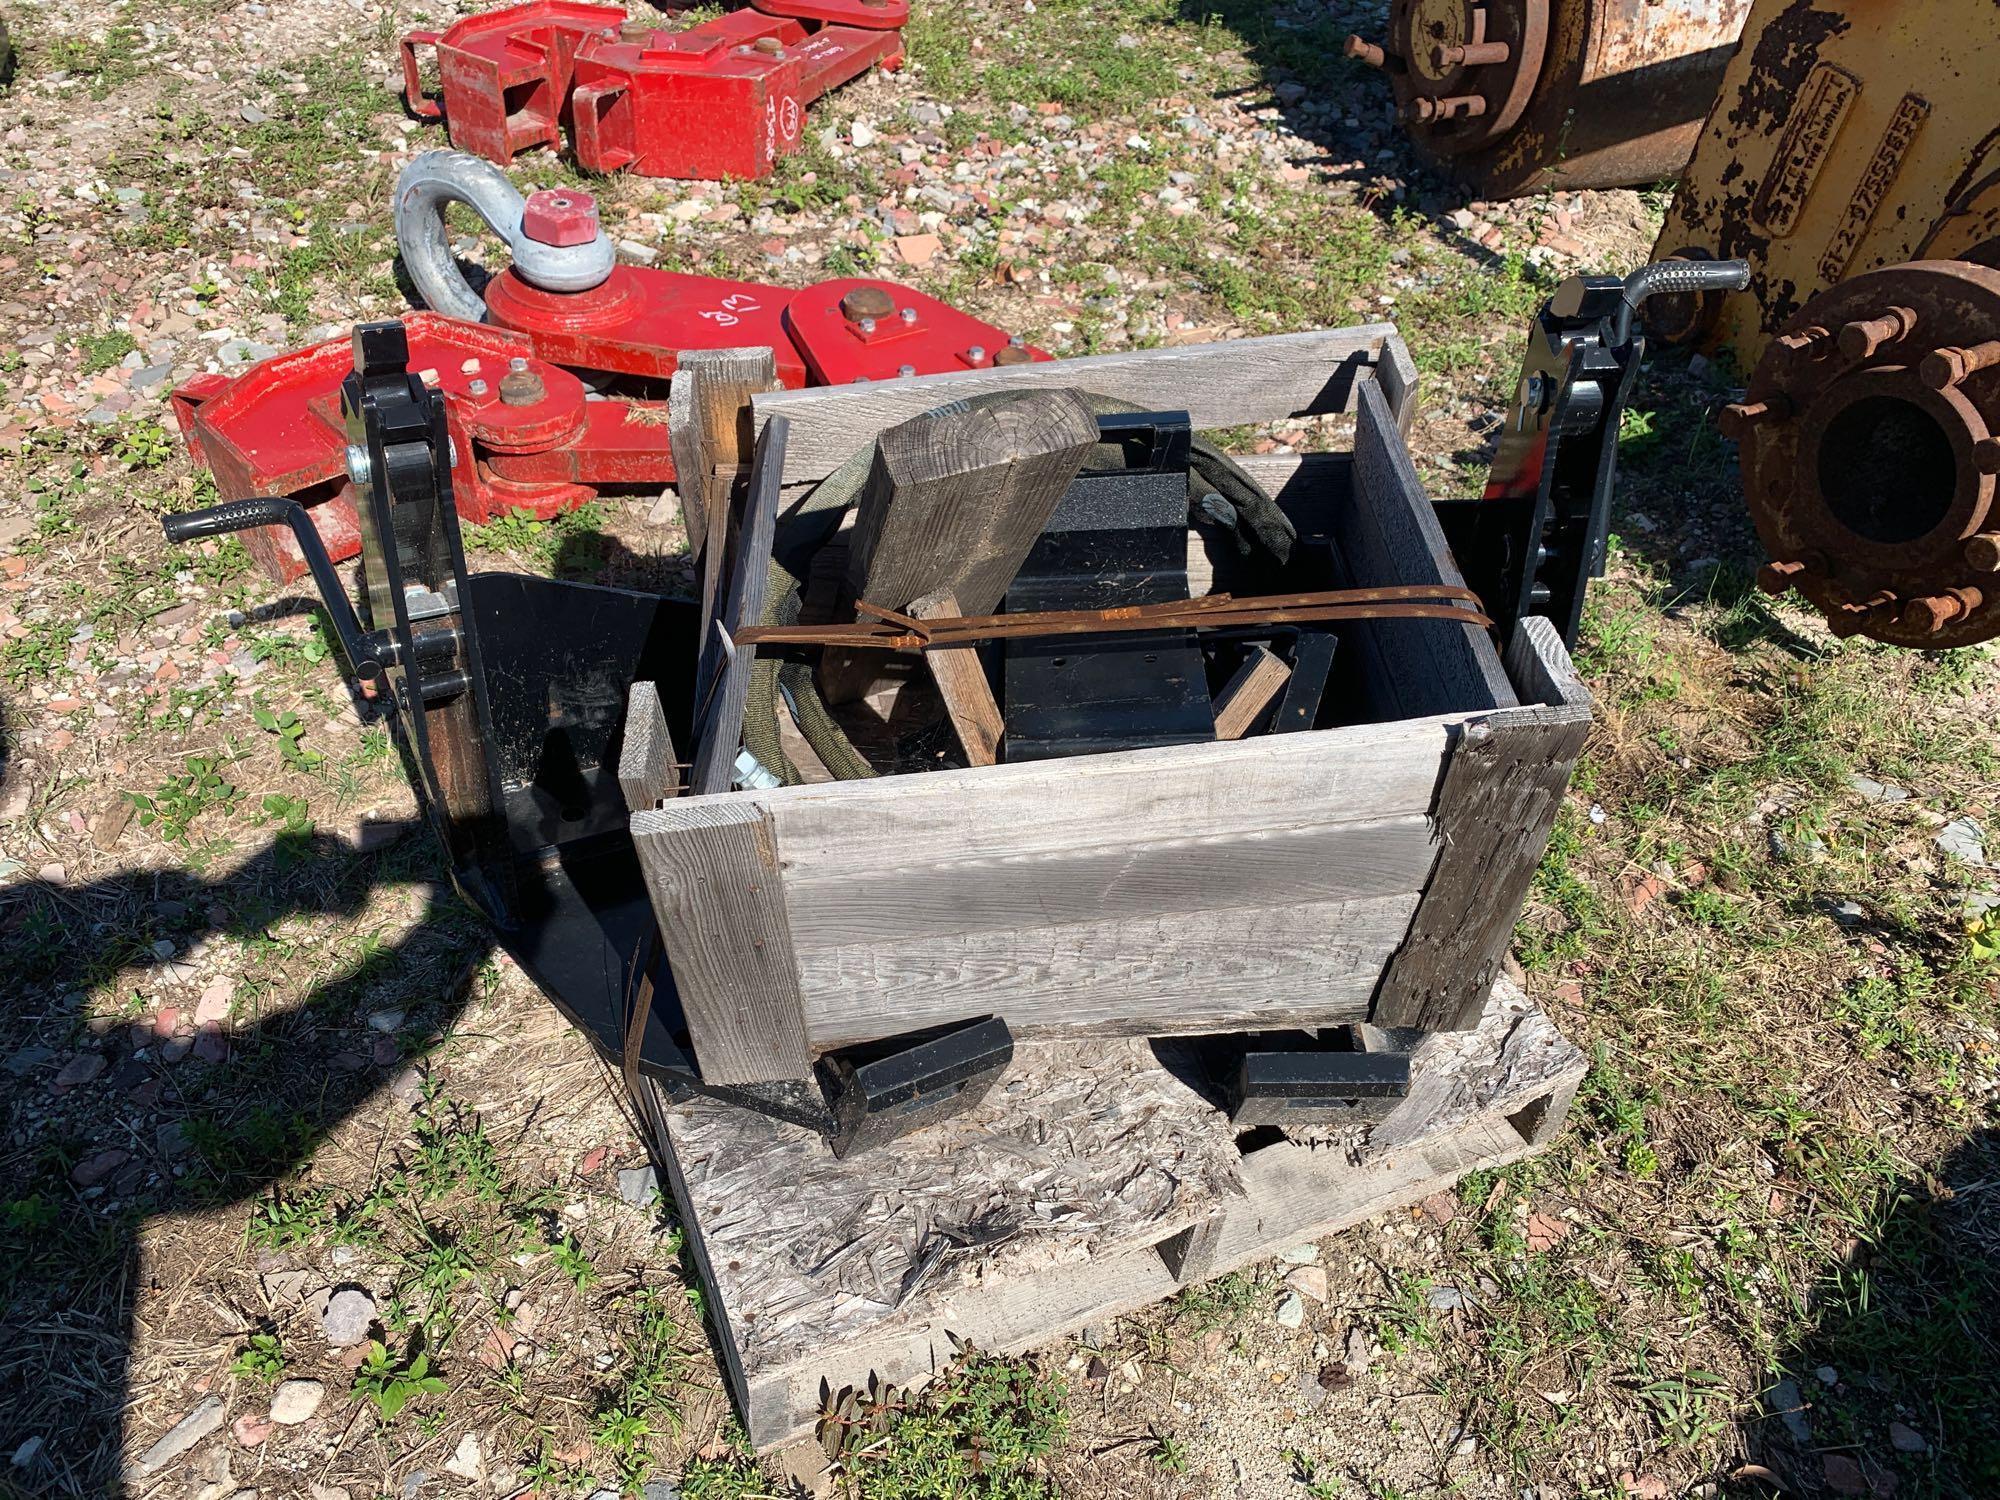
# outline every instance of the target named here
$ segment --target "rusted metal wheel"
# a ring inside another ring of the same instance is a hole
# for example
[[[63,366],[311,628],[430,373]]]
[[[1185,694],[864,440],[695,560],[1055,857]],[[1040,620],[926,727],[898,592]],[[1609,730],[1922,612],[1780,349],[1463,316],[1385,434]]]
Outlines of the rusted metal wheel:
[[[1501,196],[1549,187],[1589,188],[1653,182],[1673,175],[1686,164],[1748,10],[1750,0],[1391,0],[1387,35],[1380,44],[1350,37],[1347,53],[1387,71],[1405,127],[1423,148],[1487,194]]]
[[[1813,297],[1773,340],[1757,367],[1744,401],[1723,412],[1723,430],[1739,442],[1749,509],[1770,558],[1758,581],[1770,593],[1796,589],[1821,610],[1837,635],[1863,634],[1891,644],[1931,649],[1972,644],[2000,635],[2000,516],[1995,515],[1996,474],[2000,468],[2000,271],[1962,261],[1927,261],[1868,271]]]

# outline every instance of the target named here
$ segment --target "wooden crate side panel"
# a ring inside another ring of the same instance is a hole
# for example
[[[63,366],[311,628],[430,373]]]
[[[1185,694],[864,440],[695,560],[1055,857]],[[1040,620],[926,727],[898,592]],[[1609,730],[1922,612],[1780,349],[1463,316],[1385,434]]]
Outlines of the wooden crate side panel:
[[[1591,705],[1550,622],[1529,618],[1517,630],[1508,655],[1523,692],[1554,697],[1557,702],[1505,710],[1463,726],[1447,761],[1435,813],[1444,848],[1405,943],[1387,968],[1371,1019],[1377,1026],[1462,1029],[1476,1024],[1488,990],[1500,967],[1591,722]]]
[[[671,800],[667,805],[685,812],[666,826],[634,830],[634,840],[704,1079],[717,1085],[809,1077],[811,1062],[797,972],[779,877],[776,838],[767,812],[742,799],[722,796]]]
[[[1209,838],[1109,844],[1081,849],[936,863],[910,863],[871,872],[867,880],[839,870],[792,867],[785,877],[787,907],[794,944],[801,954],[824,949],[953,933],[981,932],[1145,917],[1149,915],[1349,900],[1420,892],[1438,853],[1429,816],[1414,814],[1395,819],[1312,825]],[[1095,832],[1102,839],[1118,831],[1106,827]]]
[[[1021,1031],[1139,1035],[1346,1022],[1364,1019],[1382,966],[1402,941],[1418,899],[1412,894],[1362,900],[1242,909],[1179,911],[1137,918],[855,944],[800,954],[797,976],[807,1031],[815,1048],[835,1048],[899,1031],[996,1014]]]
[[[1070,852],[1116,840],[1143,843],[1252,833],[1344,819],[1381,821],[1431,810],[1450,728],[1466,715],[1444,714],[1418,720],[1064,759],[726,794],[720,799],[768,809],[778,831],[787,881],[803,876],[866,879],[922,856],[928,863]],[[672,827],[712,801],[685,797],[633,816],[634,835]]]
[[[752,401],[758,423],[777,413],[792,418],[794,429],[784,474],[787,484],[824,478],[887,428],[948,402],[991,391],[1068,388],[1129,400],[1151,410],[1186,409],[1196,430],[1274,421],[1285,417],[1352,410],[1358,388],[1367,384],[1393,324],[1373,325],[967,371],[884,382],[760,395]]]
[[[1334,517],[1333,540],[1351,583],[1361,585],[1438,583],[1465,586],[1379,386],[1370,381],[1359,390],[1351,504]],[[1518,701],[1487,632],[1481,627],[1434,620],[1363,621],[1348,634],[1358,642],[1373,703],[1399,717],[1415,717],[1452,708],[1478,710],[1512,706]]]

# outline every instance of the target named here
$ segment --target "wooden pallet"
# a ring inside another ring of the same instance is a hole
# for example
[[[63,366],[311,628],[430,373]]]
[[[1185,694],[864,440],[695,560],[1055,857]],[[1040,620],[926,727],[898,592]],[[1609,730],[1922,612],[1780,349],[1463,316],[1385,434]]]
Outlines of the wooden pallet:
[[[1430,1035],[1415,1054],[1411,1096],[1374,1129],[1235,1133],[1223,1113],[1174,1070],[1190,1071],[1174,1046],[1131,1039],[1023,1044],[1008,1077],[972,1112],[857,1159],[840,1163],[812,1134],[703,1100],[676,1108],[656,1093],[644,1101],[652,1141],[682,1218],[738,1407],[753,1445],[770,1450],[810,1431],[827,1389],[864,1384],[871,1373],[898,1384],[918,1383],[950,1358],[947,1332],[999,1353],[1038,1347],[1081,1327],[1166,1298],[1187,1286],[1424,1198],[1471,1170],[1500,1166],[1544,1149],[1560,1129],[1586,1065],[1583,1056],[1504,978],[1495,985],[1476,1029]]]

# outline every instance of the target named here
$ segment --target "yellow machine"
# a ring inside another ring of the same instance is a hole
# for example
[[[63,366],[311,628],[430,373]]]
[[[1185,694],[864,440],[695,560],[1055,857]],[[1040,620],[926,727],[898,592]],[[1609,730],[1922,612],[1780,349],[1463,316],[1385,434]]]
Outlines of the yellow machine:
[[[1814,295],[1864,271],[1914,260],[1960,260],[2000,266],[2000,14],[1991,0],[1820,0],[1756,0],[1656,247],[1656,259],[1674,255],[1748,260],[1754,276],[1749,296],[1659,299],[1648,305],[1647,325],[1656,338],[1734,352],[1745,372],[1755,366],[1773,333],[1788,323]]]

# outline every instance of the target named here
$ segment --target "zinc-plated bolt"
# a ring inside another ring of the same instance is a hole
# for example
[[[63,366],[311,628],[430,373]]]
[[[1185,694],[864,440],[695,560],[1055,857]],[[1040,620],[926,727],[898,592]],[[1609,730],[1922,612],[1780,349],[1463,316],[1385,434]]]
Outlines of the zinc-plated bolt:
[[[898,376],[907,378],[915,375],[916,373],[914,366],[909,364],[905,364],[898,367]]]
[[[865,335],[875,333],[877,325],[876,320],[872,317],[864,317],[859,320],[857,326],[860,332]]]
[[[1009,336],[1009,342],[1010,346],[1021,347],[1025,345],[1025,340],[1023,336],[1015,334]]]
[[[907,325],[914,325],[918,318],[917,310],[913,307],[905,307],[901,309],[899,315],[902,322]]]
[[[359,445],[348,445],[346,449],[346,466],[349,477],[356,486],[365,485],[369,479],[369,458],[367,450]]]
[[[469,394],[475,396],[483,396],[487,394],[489,389],[488,384],[484,379],[474,379],[468,383],[467,390]]]
[[[984,346],[976,344],[969,347],[966,351],[966,357],[970,364],[976,366],[984,362],[986,355]]]
[[[509,358],[509,372],[521,372],[528,369],[528,360],[522,356],[514,356]]]

